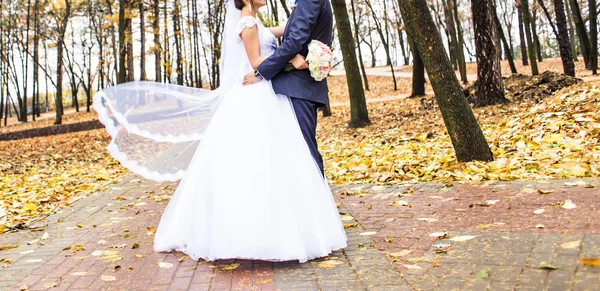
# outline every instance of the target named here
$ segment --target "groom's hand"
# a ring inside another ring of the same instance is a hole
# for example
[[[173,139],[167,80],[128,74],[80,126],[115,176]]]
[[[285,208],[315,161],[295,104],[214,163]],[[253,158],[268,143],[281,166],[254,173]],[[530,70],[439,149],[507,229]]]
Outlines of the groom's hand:
[[[302,55],[298,54],[289,62],[292,63],[297,70],[301,70],[306,69],[308,68],[308,64],[305,59]]]

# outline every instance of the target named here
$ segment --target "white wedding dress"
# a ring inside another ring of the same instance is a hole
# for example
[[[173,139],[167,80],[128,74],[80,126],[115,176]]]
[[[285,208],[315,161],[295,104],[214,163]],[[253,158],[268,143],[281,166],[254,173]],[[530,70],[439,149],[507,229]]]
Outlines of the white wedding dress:
[[[261,55],[271,55],[276,48],[276,39],[256,18],[244,17],[239,20],[237,28],[237,51],[244,52],[242,64],[235,79],[240,81],[226,89],[204,130],[199,145],[185,170],[176,170],[182,179],[163,214],[154,239],[154,250],[158,252],[181,251],[196,260],[201,259],[210,260],[235,258],[274,261],[298,260],[302,262],[327,255],[346,246],[346,235],[328,184],[322,176],[303,137],[289,98],[275,94],[269,81],[264,81],[248,86],[241,86],[243,75],[251,70],[239,33],[244,29],[258,25]],[[149,171],[121,153],[124,146],[111,144],[108,149],[125,165],[150,179],[159,177],[156,171]],[[128,131],[158,141],[171,140],[163,135],[154,135],[138,128],[147,123],[131,124],[125,116],[130,110],[123,110],[122,117],[116,109],[117,118]],[[98,105],[101,122],[112,106],[108,104],[109,109]],[[115,140],[123,130],[109,130]],[[116,94],[127,90],[122,89],[102,94]]]

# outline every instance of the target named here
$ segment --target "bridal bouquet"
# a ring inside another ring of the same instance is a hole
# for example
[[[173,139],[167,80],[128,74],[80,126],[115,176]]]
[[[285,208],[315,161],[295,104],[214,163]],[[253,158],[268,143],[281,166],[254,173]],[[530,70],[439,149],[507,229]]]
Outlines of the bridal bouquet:
[[[333,54],[329,46],[317,40],[313,40],[308,47],[309,51],[306,60],[309,66],[309,70],[312,77],[317,81],[321,81],[325,79],[328,75],[332,69]],[[291,63],[287,65],[285,71],[290,71],[295,69]]]

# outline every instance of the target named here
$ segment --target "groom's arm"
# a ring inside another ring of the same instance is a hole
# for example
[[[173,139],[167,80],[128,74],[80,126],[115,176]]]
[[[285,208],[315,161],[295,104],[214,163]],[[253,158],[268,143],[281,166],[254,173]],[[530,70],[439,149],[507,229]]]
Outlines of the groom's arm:
[[[307,43],[318,19],[321,7],[322,0],[301,0],[296,8],[294,21],[288,23],[289,29],[288,35],[280,46],[273,55],[266,59],[257,69],[264,79],[270,80],[282,70],[283,70],[287,63],[302,51],[303,44]]]

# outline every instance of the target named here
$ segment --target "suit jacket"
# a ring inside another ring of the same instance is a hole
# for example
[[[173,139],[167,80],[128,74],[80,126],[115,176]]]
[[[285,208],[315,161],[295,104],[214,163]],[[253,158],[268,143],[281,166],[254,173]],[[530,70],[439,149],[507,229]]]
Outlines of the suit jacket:
[[[323,104],[328,104],[328,94],[327,79],[317,82],[311,76],[309,70],[296,70],[289,72],[284,71],[285,66],[298,54],[305,56],[308,54],[308,45],[313,40],[318,40],[327,45],[331,45],[332,41],[333,25],[333,18],[330,0],[299,0],[299,3],[290,16],[283,37],[283,41],[280,47],[258,67],[259,73],[267,80],[271,80],[275,93],[311,101]]]

